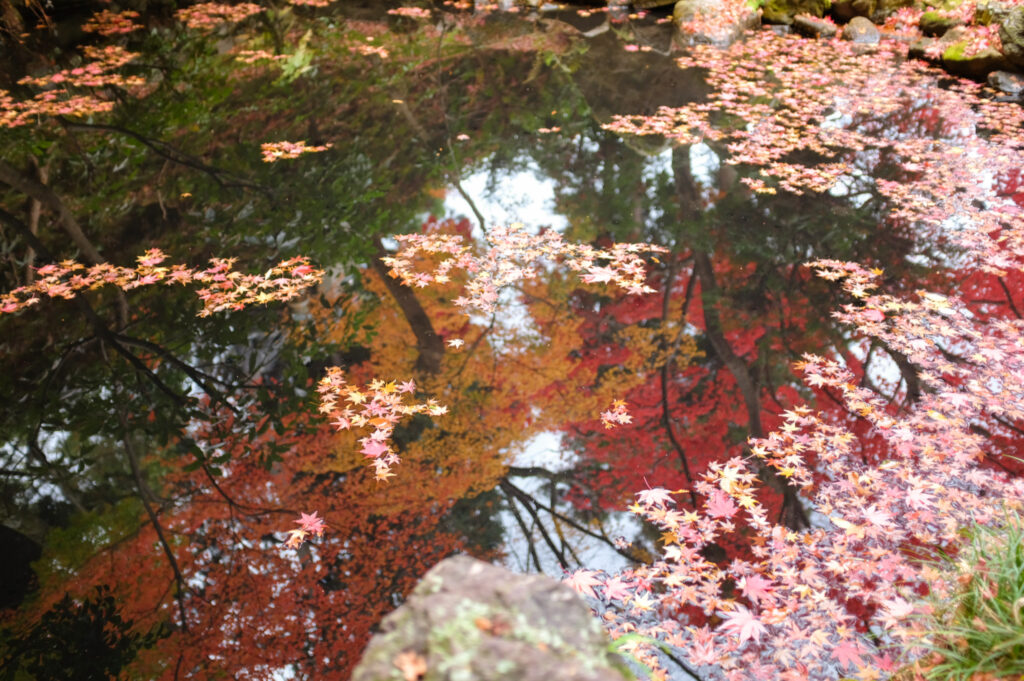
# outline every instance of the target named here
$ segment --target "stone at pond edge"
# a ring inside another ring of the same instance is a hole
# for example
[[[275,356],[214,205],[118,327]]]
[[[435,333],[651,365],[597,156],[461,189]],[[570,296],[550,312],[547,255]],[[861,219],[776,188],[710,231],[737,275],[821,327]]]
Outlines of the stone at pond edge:
[[[831,22],[808,15],[801,14],[794,17],[792,26],[793,30],[805,36],[819,38],[817,37],[829,38],[834,37],[838,31],[838,27]]]
[[[939,39],[923,38],[911,44],[907,55],[913,59],[921,59],[940,66],[951,74],[981,81],[992,71],[1011,70],[1011,64],[1003,53],[989,47],[976,54],[965,57],[965,49],[968,44],[965,27],[952,27]]]
[[[1002,53],[992,48],[987,48],[969,57],[963,56],[963,51],[966,43],[957,43],[943,52],[941,62],[944,69],[952,74],[977,80],[983,80],[991,72],[1008,68],[1010,64]]]
[[[843,28],[842,38],[859,44],[877,44],[880,40],[880,33],[871,21],[864,17],[855,17]]]
[[[737,15],[726,4],[724,0],[677,0],[673,10],[673,22],[678,30],[678,37],[685,45],[702,44],[709,44],[721,47],[727,47],[737,40],[745,30],[756,28],[760,23],[760,12],[748,7],[742,14]]]
[[[1008,15],[1000,25],[999,34],[1002,45],[1002,52],[1010,62],[1020,67],[1024,67],[1024,6],[1019,6]]]
[[[817,17],[822,17],[829,6],[829,0],[766,0],[763,9],[763,20],[769,23],[790,25],[797,14],[807,14]]]
[[[934,37],[941,36],[954,27],[960,26],[964,23],[957,18],[943,16],[934,11],[923,12],[918,24],[921,31],[925,36]]]
[[[830,10],[833,15],[840,21],[847,22],[856,16],[870,17],[874,14],[876,6],[876,0],[835,0],[832,4]]]
[[[995,71],[987,75],[987,84],[991,87],[1012,97],[1024,98],[1024,75],[1005,71]]]
[[[622,662],[608,651],[609,638],[581,598],[570,588],[542,575],[517,575],[504,569],[462,555],[443,560],[423,577],[404,605],[383,619],[380,632],[374,635],[352,677],[353,681],[405,681],[406,675],[396,664],[422,671],[421,681],[624,681],[625,677],[616,666]]]

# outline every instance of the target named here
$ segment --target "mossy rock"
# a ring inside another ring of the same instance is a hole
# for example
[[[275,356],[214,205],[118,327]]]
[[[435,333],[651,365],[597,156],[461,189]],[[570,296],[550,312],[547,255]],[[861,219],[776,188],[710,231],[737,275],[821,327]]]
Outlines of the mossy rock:
[[[922,14],[919,23],[919,27],[924,35],[934,37],[943,35],[952,28],[962,25],[961,20],[945,16],[935,11],[930,11]]]
[[[1024,69],[1024,6],[1018,7],[1009,14],[1000,25],[999,34],[1002,44],[1002,52],[1010,62],[1020,69]]]
[[[796,14],[808,14],[821,18],[830,5],[829,0],[767,0],[763,7],[763,20],[768,23],[791,25]]]
[[[622,659],[609,652],[610,639],[582,599],[565,585],[542,575],[521,575],[462,555],[441,562],[426,574],[404,605],[383,619],[380,632],[373,637],[352,677],[353,681],[403,681],[413,676],[428,681],[625,681]]]
[[[990,48],[969,56],[966,55],[967,41],[959,41],[952,44],[944,50],[941,59],[941,63],[944,69],[953,74],[977,80],[984,80],[988,74],[994,71],[1005,70],[1010,66],[1004,54],[994,49]]]

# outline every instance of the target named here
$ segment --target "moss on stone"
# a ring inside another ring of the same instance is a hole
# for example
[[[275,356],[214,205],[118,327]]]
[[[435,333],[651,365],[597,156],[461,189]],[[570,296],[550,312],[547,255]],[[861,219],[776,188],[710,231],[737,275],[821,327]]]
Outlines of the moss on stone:
[[[942,59],[945,61],[962,61],[967,57],[965,56],[967,43],[966,41],[959,41],[946,48],[942,55]]]
[[[768,23],[791,24],[794,16],[798,14],[809,14],[819,18],[824,15],[826,8],[830,6],[830,0],[765,0],[763,17]]]

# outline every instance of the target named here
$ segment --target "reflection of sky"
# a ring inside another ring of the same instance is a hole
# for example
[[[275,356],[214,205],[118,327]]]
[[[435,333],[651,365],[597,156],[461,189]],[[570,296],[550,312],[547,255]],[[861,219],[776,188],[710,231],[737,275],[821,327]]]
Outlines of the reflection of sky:
[[[565,217],[554,212],[555,198],[553,183],[550,178],[542,177],[536,165],[530,162],[525,170],[497,173],[492,181],[490,172],[484,170],[475,172],[460,180],[462,187],[471,198],[489,225],[506,225],[516,222],[524,224],[532,231],[545,226],[563,233],[569,223]],[[473,210],[453,186],[445,198],[444,207],[447,214],[467,216],[474,227],[473,235],[478,239],[481,235]]]
[[[565,216],[555,213],[555,189],[553,180],[543,175],[534,163],[527,162],[524,170],[491,172],[486,170],[477,171],[460,179],[460,183],[489,226],[523,223],[531,233],[545,227],[564,233],[569,223]],[[560,433],[547,431],[530,438],[516,451],[510,452],[509,464],[519,467],[541,467],[553,472],[569,470],[576,461],[575,454],[562,449]],[[560,529],[585,567],[609,570],[624,568],[628,562],[609,547],[563,524]],[[527,571],[527,539],[511,512],[504,511],[499,515],[505,531],[506,567],[519,572]],[[529,317],[512,292],[502,295],[500,314],[496,317],[506,329],[522,334],[534,335],[527,326]],[[454,187],[449,187],[443,206],[446,216],[465,216],[472,223],[474,239],[483,237],[472,208]],[[630,513],[611,513],[604,527],[610,538],[620,535],[636,537],[640,525]],[[563,573],[556,558],[547,547],[537,530],[533,528],[532,542],[541,561],[540,570],[559,579]],[[545,479],[537,477],[514,478],[513,483],[530,495],[546,502]],[[557,538],[560,533],[553,530],[551,517],[541,510],[541,517],[551,536]],[[567,504],[557,504],[557,511],[571,517],[573,513]],[[519,507],[520,514],[527,523],[533,520]],[[486,326],[490,321],[474,318],[474,322]],[[530,571],[538,570],[531,562]]]
[[[629,562],[606,544],[581,534],[575,529],[563,523],[559,531],[554,531],[552,519],[541,509],[541,516],[552,539],[558,541],[560,535],[564,536],[583,567],[613,572],[629,566]],[[552,471],[570,470],[577,457],[573,454],[562,449],[560,433],[548,431],[534,436],[510,457],[510,464],[520,467],[537,466]],[[510,511],[502,511],[500,518],[505,531],[506,556],[502,564],[513,571],[526,572],[529,555],[526,536]],[[623,511],[608,514],[603,523],[604,530],[611,539],[620,536],[634,538],[640,533],[641,523],[630,513]],[[532,543],[541,562],[540,571],[560,579],[564,573],[553,553],[549,550],[539,531],[533,528]],[[533,497],[547,503],[546,481],[538,477],[516,477],[511,482]],[[568,504],[555,502],[558,513],[572,517],[573,513]],[[525,522],[531,523],[532,519],[518,506],[519,513]],[[538,570],[531,560],[529,566],[531,572]],[[566,558],[572,559],[572,553],[565,549]]]

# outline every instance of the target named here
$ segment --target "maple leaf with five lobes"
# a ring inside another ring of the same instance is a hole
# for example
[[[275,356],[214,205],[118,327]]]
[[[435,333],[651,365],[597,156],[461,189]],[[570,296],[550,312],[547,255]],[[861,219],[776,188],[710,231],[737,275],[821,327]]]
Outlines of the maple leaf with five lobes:
[[[738,584],[745,596],[751,600],[754,604],[758,604],[761,599],[771,595],[773,588],[770,582],[759,575],[755,574],[744,577],[740,580]]]
[[[295,521],[300,527],[301,531],[318,536],[322,535],[326,527],[322,518],[319,518],[316,510],[312,514],[300,513],[300,519]]]
[[[707,505],[707,510],[710,517],[718,517],[731,518],[737,513],[738,508],[733,502],[732,498],[720,490],[715,490],[711,495]]]
[[[675,502],[671,496],[672,492],[663,488],[652,488],[654,489],[643,490],[637,493],[638,503],[643,506],[651,506],[655,505],[665,507]]]
[[[364,438],[363,446],[360,452],[370,458],[376,458],[388,452],[390,448],[385,442],[371,438]]]
[[[606,580],[603,585],[603,591],[605,600],[618,600],[623,602],[627,602],[631,596],[629,589],[629,584],[616,575]]]
[[[564,580],[569,586],[579,593],[594,599],[598,598],[593,588],[595,586],[600,586],[602,583],[601,579],[597,577],[596,571],[582,569],[576,571]]]
[[[838,661],[841,668],[845,668],[851,665],[855,666],[859,666],[862,653],[862,647],[855,641],[843,641],[832,650],[832,657]]]
[[[718,628],[718,630],[739,635],[739,644],[743,643],[750,638],[759,643],[761,635],[767,632],[766,628],[758,619],[756,615],[742,605],[736,605],[734,612],[720,612],[716,613],[725,620]]]

